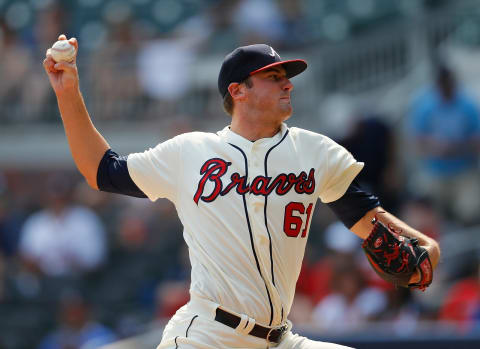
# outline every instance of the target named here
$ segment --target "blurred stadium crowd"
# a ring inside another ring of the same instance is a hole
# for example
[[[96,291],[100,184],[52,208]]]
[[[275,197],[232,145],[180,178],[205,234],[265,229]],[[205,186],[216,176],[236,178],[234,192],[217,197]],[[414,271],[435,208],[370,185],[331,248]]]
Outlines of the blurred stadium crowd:
[[[324,60],[310,60],[310,80],[299,82],[296,114],[288,123],[328,134],[367,164],[359,177],[363,185],[381,197],[382,205],[419,230],[440,240],[444,254],[431,287],[424,293],[392,288],[376,276],[361,253],[360,240],[339,223],[328,209],[319,204],[312,218],[308,248],[297,288],[297,295],[290,317],[298,331],[344,338],[380,328],[393,337],[453,335],[480,335],[480,178],[479,174],[480,124],[478,90],[468,90],[455,72],[461,68],[432,54],[445,36],[459,31],[437,35],[426,50],[430,61],[430,82],[414,82],[409,95],[397,93],[393,104],[402,106],[389,114],[379,108],[380,101],[369,96],[368,103],[355,104],[345,95],[391,88],[414,68],[399,68],[407,58],[402,49],[388,62],[394,72],[385,79],[344,89],[345,94],[328,97],[330,92],[339,92],[348,80],[343,71],[357,78],[376,76],[378,67],[369,69],[378,56],[332,71]],[[436,18],[437,13],[460,19],[461,37],[468,40],[470,50],[478,50],[480,27],[475,10],[451,15],[461,1],[299,0],[150,0],[108,1],[0,0],[0,134],[22,127],[26,136],[17,142],[29,145],[28,134],[41,134],[51,125],[60,126],[56,102],[41,65],[45,52],[62,32],[78,38],[80,47],[78,60],[82,89],[94,122],[104,129],[117,124],[141,139],[141,129],[159,130],[158,142],[179,133],[194,130],[216,131],[228,123],[215,84],[222,56],[241,44],[267,42],[283,53],[319,57],[314,49],[358,53],[357,41],[397,24]],[[156,329],[188,300],[189,270],[188,252],[182,240],[182,228],[172,204],[118,196],[92,191],[68,162],[51,166],[45,153],[46,166],[28,166],[28,153],[18,155],[27,159],[23,166],[11,165],[1,154],[13,151],[0,142],[0,198],[0,349],[41,348],[91,348]],[[329,107],[318,106],[319,100]]]

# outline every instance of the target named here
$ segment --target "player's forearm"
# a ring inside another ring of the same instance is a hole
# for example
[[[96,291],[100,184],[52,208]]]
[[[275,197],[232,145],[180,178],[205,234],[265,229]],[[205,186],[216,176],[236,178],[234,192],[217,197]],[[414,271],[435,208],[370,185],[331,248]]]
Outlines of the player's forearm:
[[[438,264],[440,257],[440,249],[438,243],[433,239],[418,231],[393,215],[387,212],[382,207],[378,207],[368,212],[364,217],[351,228],[352,232],[364,239],[368,237],[372,229],[372,219],[376,217],[381,222],[386,226],[391,227],[401,235],[418,239],[420,245],[428,251],[431,262],[434,268]]]
[[[65,131],[68,142],[71,150],[72,156],[78,169],[85,178],[91,187],[98,189],[96,181],[96,176],[99,164],[106,150],[110,148],[108,144],[101,134],[96,129],[91,120],[87,110],[81,93],[79,89],[73,89],[73,90],[57,95],[57,100]]]

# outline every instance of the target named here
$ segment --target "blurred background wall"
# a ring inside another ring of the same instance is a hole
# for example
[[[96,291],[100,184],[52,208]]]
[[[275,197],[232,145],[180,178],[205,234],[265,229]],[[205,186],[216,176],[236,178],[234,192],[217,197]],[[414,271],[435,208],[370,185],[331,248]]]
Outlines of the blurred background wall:
[[[0,0],[0,348],[93,348],[121,340],[123,347],[148,348],[157,345],[166,319],[188,300],[189,260],[174,207],[167,201],[156,202],[95,192],[89,188],[74,168],[58,113],[55,98],[41,65],[46,51],[62,32],[79,40],[78,64],[82,90],[93,121],[117,152],[124,154],[143,150],[182,132],[219,130],[230,122],[223,110],[215,82],[223,57],[237,46],[262,42],[273,45],[283,58],[304,57],[309,63],[308,71],[292,80],[294,114],[287,124],[323,133],[347,147],[356,158],[367,163],[359,178],[364,186],[381,197],[382,205],[414,227],[438,239],[444,251],[432,285],[425,293],[394,289],[377,278],[359,252],[360,241],[343,227],[323,205],[318,205],[312,219],[309,243],[291,317],[297,331],[309,336],[364,348],[412,346],[443,348],[480,347],[480,179],[478,169],[480,123],[478,109],[480,94],[480,1],[467,0],[106,0]]]

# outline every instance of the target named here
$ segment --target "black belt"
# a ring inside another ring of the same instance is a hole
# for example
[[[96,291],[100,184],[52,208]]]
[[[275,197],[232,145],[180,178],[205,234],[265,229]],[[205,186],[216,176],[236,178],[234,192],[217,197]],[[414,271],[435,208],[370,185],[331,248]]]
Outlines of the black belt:
[[[265,339],[270,342],[276,343],[280,342],[287,329],[286,324],[278,328],[269,328],[256,324],[249,333],[250,335]],[[216,312],[215,320],[234,329],[237,328],[241,321],[241,318],[235,315],[221,309],[217,307]]]

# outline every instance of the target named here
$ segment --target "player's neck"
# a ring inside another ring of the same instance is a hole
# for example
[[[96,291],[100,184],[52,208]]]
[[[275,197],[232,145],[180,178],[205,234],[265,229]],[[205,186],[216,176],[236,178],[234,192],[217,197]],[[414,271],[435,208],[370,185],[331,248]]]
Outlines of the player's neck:
[[[281,127],[281,122],[273,124],[263,124],[256,122],[250,122],[244,119],[240,120],[232,117],[232,122],[230,128],[233,132],[251,141],[255,141],[259,139],[266,138],[271,138],[280,131]]]

